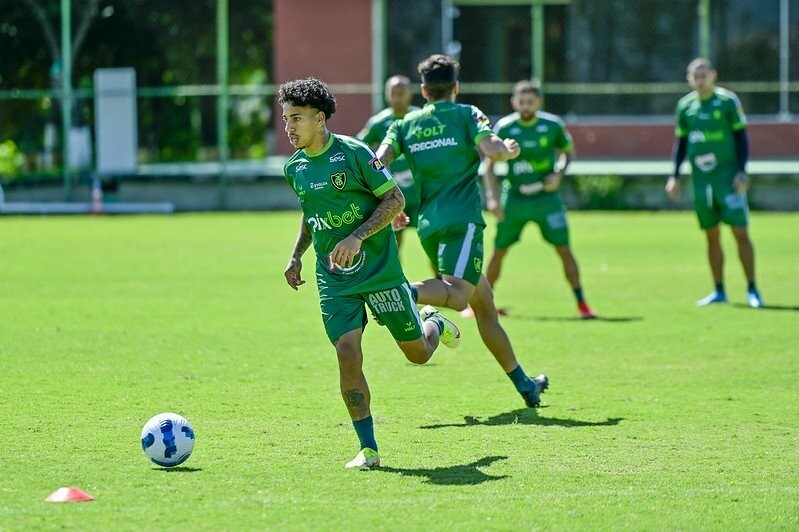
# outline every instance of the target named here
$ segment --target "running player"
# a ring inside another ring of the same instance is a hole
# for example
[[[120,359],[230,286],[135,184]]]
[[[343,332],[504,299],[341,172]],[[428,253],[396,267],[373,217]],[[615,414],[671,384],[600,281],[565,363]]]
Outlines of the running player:
[[[390,174],[365,144],[353,138],[334,134],[327,129],[327,121],[336,110],[336,101],[325,83],[313,78],[290,81],[280,86],[278,95],[287,136],[296,151],[285,164],[284,175],[297,196],[302,212],[299,234],[285,273],[287,283],[295,290],[303,284],[301,256],[312,243],[316,254],[316,271],[322,317],[327,335],[335,347],[339,364],[341,393],[360,441],[361,452],[345,467],[367,468],[380,465],[370,406],[370,393],[362,368],[362,334],[367,322],[366,306],[390,332],[409,361],[420,365],[428,361],[440,342],[454,348],[461,338],[457,327],[431,307],[425,307],[425,320],[421,318],[398,259],[398,248],[390,224],[402,209],[405,199]]]
[[[410,81],[406,76],[396,75],[389,78],[385,84],[385,98],[390,106],[369,118],[363,129],[358,133],[357,137],[374,149],[378,147],[393,122],[404,117],[408,112],[418,110],[418,107],[410,105],[411,99]],[[418,223],[419,191],[405,158],[401,156],[391,163],[390,168],[391,173],[402,191],[406,201],[404,212],[409,217],[408,226],[416,228]],[[398,245],[402,245],[404,231],[398,230],[396,234]]]
[[[541,99],[540,89],[529,81],[520,81],[515,86],[510,102],[515,112],[498,121],[494,130],[500,138],[517,140],[521,148],[521,156],[508,164],[508,175],[502,179],[501,195],[493,162],[487,161],[484,179],[487,208],[497,216],[498,223],[494,251],[489,261],[486,273],[487,280],[494,287],[501,272],[502,263],[512,245],[519,241],[523,229],[528,222],[535,222],[539,227],[543,238],[554,247],[562,262],[564,274],[574,293],[580,315],[584,320],[597,317],[584,298],[578,266],[570,248],[566,209],[558,189],[572,156],[572,140],[561,119],[554,115],[540,111]]]
[[[715,86],[717,73],[708,59],[696,58],[687,67],[687,81],[694,90],[677,103],[674,157],[674,174],[668,178],[665,190],[674,201],[680,197],[679,171],[686,155],[691,164],[695,208],[701,229],[706,233],[708,257],[715,287],[709,295],[696,302],[698,306],[727,302],[723,279],[724,254],[721,245],[720,222],[730,225],[738,247],[738,253],[747,281],[747,304],[754,308],[763,307],[763,301],[755,283],[755,265],[754,250],[748,232],[748,210],[746,192],[748,185],[746,166],[748,155],[748,143],[746,131],[746,120],[739,98],[731,91]]]
[[[377,155],[385,165],[403,153],[420,188],[419,236],[426,254],[441,274],[440,278],[414,283],[420,303],[442,306],[461,311],[471,303],[482,340],[530,407],[539,406],[541,393],[549,384],[545,374],[531,380],[519,364],[507,335],[499,322],[491,288],[482,273],[484,221],[482,215],[477,172],[480,162],[480,152],[495,160],[513,159],[519,155],[519,145],[512,139],[502,140],[491,132],[488,119],[477,107],[454,103],[458,90],[458,62],[448,56],[435,54],[419,63],[418,70],[422,80],[422,95],[428,102],[423,109],[409,113],[394,123],[378,149]]]

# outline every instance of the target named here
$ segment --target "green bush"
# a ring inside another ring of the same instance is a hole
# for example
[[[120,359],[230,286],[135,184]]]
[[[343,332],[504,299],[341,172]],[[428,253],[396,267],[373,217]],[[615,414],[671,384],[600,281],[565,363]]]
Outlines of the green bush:
[[[584,208],[591,209],[622,209],[625,207],[621,192],[624,182],[623,178],[617,175],[583,175],[574,177],[575,187]]]
[[[0,144],[0,179],[9,179],[18,177],[24,162],[23,156],[15,143],[11,139]]]

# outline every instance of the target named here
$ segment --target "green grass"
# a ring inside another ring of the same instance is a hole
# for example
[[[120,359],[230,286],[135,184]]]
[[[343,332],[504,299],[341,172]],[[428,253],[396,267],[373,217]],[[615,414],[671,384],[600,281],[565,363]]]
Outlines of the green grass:
[[[531,227],[510,255],[496,300],[513,314],[503,322],[527,371],[548,373],[552,383],[538,412],[527,409],[478,339],[474,321],[463,323],[463,341],[458,351],[441,351],[426,367],[407,364],[386,330],[370,324],[365,335],[365,370],[370,383],[384,469],[366,472],[344,470],[343,464],[357,452],[357,442],[339,395],[336,359],[322,328],[313,280],[297,294],[285,286],[282,271],[295,237],[298,214],[183,215],[174,217],[10,218],[0,219],[0,442],[0,529],[297,529],[703,529],[799,528],[799,359],[797,355],[799,300],[797,215],[756,214],[752,225],[762,293],[770,309],[744,308],[744,284],[731,239],[725,230],[729,305],[697,310],[692,303],[711,288],[702,238],[690,213],[571,213],[573,242],[590,302],[607,321],[579,322],[556,256]],[[198,436],[194,454],[181,470],[160,470],[148,462],[139,445],[140,427],[155,413],[173,410],[191,420]],[[50,504],[43,499],[58,487],[75,485],[97,497],[92,503]],[[410,279],[428,274],[417,240],[411,234],[403,253]],[[310,255],[305,274],[313,279]]]

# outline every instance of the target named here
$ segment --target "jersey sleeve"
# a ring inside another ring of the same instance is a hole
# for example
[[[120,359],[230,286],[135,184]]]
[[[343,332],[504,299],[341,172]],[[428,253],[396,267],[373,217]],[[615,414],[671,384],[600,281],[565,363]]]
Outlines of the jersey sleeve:
[[[358,133],[356,137],[368,145],[373,146],[378,143],[383,139],[378,137],[374,120],[370,118],[364,126],[362,130]]]
[[[380,196],[397,185],[393,177],[386,167],[380,161],[369,147],[365,145],[356,146],[353,150],[360,179],[359,180],[362,185],[376,196]]]
[[[388,130],[385,137],[381,140],[381,144],[387,144],[393,147],[395,158],[398,158],[403,152],[403,138],[401,132],[401,128],[403,120],[399,119],[394,121]]]
[[[558,122],[558,129],[556,135],[555,142],[555,146],[562,152],[567,153],[572,151],[573,147],[573,140],[570,134],[562,122]]]
[[[675,137],[680,138],[687,137],[688,133],[688,127],[685,115],[685,107],[681,100],[678,104],[676,110],[676,116]]]
[[[732,131],[738,131],[743,129],[747,126],[747,122],[742,105],[739,99],[736,95],[732,94],[727,103],[727,116],[728,122]]]
[[[471,110],[471,118],[469,121],[469,137],[473,139],[474,145],[476,146],[485,138],[493,134],[488,117],[478,108],[475,106],[470,106]]]

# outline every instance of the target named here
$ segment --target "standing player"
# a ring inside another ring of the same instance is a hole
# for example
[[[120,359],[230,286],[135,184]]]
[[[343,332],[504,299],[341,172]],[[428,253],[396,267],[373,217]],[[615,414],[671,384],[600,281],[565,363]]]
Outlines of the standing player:
[[[564,274],[574,293],[580,315],[584,320],[597,317],[583,297],[578,266],[570,248],[566,209],[558,189],[572,155],[572,140],[563,123],[557,116],[539,111],[541,104],[540,89],[528,81],[520,81],[515,85],[511,103],[515,112],[499,120],[494,129],[500,138],[517,140],[521,148],[521,156],[508,165],[508,174],[502,181],[501,196],[492,162],[488,161],[484,177],[487,206],[497,217],[498,223],[494,251],[487,268],[486,279],[494,287],[501,271],[502,263],[512,245],[519,241],[523,229],[528,222],[535,222],[539,227],[543,238],[554,247],[562,262]]]
[[[376,154],[385,165],[401,153],[407,157],[410,169],[419,183],[421,201],[418,230],[422,245],[430,261],[436,266],[442,277],[414,283],[420,303],[443,306],[460,311],[471,303],[482,340],[509,377],[529,407],[539,406],[541,392],[549,385],[545,374],[530,380],[519,364],[506,333],[498,321],[491,288],[482,273],[483,248],[482,235],[485,224],[482,215],[477,173],[480,162],[480,152],[495,160],[507,160],[519,156],[519,146],[513,139],[502,140],[491,132],[487,118],[477,107],[453,103],[458,91],[458,62],[446,56],[436,54],[419,63],[418,70],[422,80],[422,94],[428,103],[422,110],[411,112],[393,124]]]
[[[285,273],[288,284],[295,290],[303,284],[301,256],[313,242],[316,255],[316,271],[321,310],[326,333],[335,347],[339,362],[341,392],[360,442],[361,451],[346,467],[366,468],[380,465],[370,408],[370,393],[362,368],[362,334],[367,321],[364,305],[368,306],[380,323],[386,326],[409,361],[422,365],[429,360],[440,341],[451,348],[456,346],[461,336],[456,326],[431,307],[424,308],[426,320],[421,319],[398,259],[398,248],[390,224],[403,207],[404,197],[390,174],[365,144],[353,138],[333,134],[327,128],[327,121],[335,112],[336,102],[327,85],[315,78],[290,81],[280,86],[278,96],[288,140],[297,150],[285,164],[284,175],[297,196],[302,210],[300,231]]]
[[[389,78],[385,84],[385,98],[390,106],[369,118],[363,129],[357,134],[358,138],[374,149],[379,145],[393,122],[404,117],[408,112],[418,110],[418,107],[410,105],[411,99],[410,80],[404,76],[397,75]],[[391,163],[390,168],[391,173],[402,191],[406,201],[404,211],[409,219],[408,226],[417,228],[419,203],[419,190],[408,167],[408,163],[404,157],[400,156]],[[403,231],[399,229],[396,233],[398,245],[402,246]]]
[[[696,303],[702,306],[727,301],[723,280],[724,255],[721,245],[719,223],[724,222],[731,226],[747,282],[747,303],[752,308],[763,307],[763,302],[755,283],[755,263],[753,246],[748,234],[747,177],[748,142],[746,132],[746,121],[739,99],[733,92],[714,86],[718,74],[708,59],[699,58],[692,61],[687,67],[687,81],[694,90],[677,103],[674,157],[674,174],[667,179],[666,191],[673,200],[680,198],[679,169],[686,156],[691,162],[695,210],[698,216],[700,227],[706,232],[708,257],[715,287],[714,291]]]

